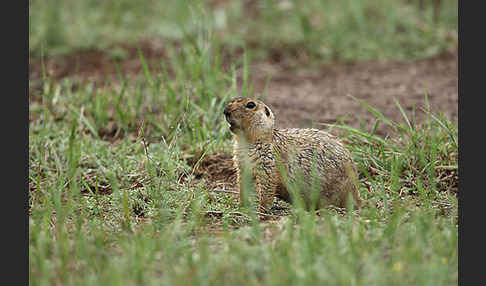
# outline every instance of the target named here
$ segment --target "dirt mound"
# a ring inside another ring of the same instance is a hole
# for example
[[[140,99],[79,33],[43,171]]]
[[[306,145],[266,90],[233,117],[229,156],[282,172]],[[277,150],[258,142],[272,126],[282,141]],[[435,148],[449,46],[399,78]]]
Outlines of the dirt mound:
[[[200,159],[193,159],[189,164],[194,167],[194,172],[196,183],[204,179],[209,185],[210,189],[215,189],[217,188],[231,193],[238,190],[235,190],[236,184],[236,170],[233,165],[232,155],[228,153],[214,153],[216,154],[207,155]]]

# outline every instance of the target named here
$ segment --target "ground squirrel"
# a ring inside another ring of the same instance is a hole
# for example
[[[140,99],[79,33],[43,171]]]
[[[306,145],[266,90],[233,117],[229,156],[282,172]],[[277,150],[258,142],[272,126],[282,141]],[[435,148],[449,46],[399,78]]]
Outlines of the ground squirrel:
[[[271,208],[275,196],[289,202],[295,199],[287,187],[294,183],[303,181],[306,185],[300,186],[298,196],[308,203],[315,199],[317,208],[326,202],[339,207],[347,207],[347,197],[353,198],[357,207],[361,202],[357,185],[357,174],[356,167],[350,153],[336,137],[326,132],[316,129],[274,129],[274,116],[270,108],[261,101],[248,98],[238,97],[231,100],[224,109],[224,114],[234,136],[233,160],[237,173],[237,181],[240,204],[246,193],[243,181],[242,170],[246,167],[253,180],[260,211],[267,212]],[[316,182],[320,185],[317,190],[313,191],[311,182]]]

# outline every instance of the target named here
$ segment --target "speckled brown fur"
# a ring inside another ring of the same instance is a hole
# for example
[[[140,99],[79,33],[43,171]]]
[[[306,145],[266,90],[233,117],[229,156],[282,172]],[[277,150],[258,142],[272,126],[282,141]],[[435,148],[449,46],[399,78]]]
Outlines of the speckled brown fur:
[[[359,206],[361,202],[357,185],[357,171],[350,153],[336,137],[326,132],[315,129],[274,129],[274,116],[270,108],[261,101],[249,98],[237,97],[230,101],[225,108],[224,113],[235,139],[233,148],[234,162],[237,172],[237,181],[241,203],[248,192],[243,183],[243,169],[247,170],[253,180],[260,211],[267,212],[271,208],[275,195],[287,201],[291,201],[293,197],[289,192],[287,186],[304,181],[306,185],[298,187],[299,195],[306,203],[310,202],[313,195],[311,182],[320,184],[317,206],[327,203],[341,207],[346,207],[346,200],[349,193],[354,200],[355,206]],[[316,181],[312,178],[321,178]]]

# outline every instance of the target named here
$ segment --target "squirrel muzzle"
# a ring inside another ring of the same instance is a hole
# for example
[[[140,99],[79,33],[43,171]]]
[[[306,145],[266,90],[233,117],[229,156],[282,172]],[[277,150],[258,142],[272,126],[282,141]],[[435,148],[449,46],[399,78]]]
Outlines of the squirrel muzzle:
[[[226,121],[230,124],[230,131],[234,133],[237,128],[238,128],[236,123],[231,117],[231,113],[229,109],[229,106],[226,106],[224,109],[223,113],[224,113]]]

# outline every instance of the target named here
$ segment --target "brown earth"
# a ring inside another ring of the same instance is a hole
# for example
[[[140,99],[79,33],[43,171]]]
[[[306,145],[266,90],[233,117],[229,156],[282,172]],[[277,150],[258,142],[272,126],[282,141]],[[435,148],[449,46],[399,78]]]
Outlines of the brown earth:
[[[265,88],[266,78],[270,78],[266,92],[265,100],[273,109],[276,116],[277,125],[281,127],[308,127],[315,123],[335,123],[340,117],[349,126],[360,127],[360,120],[370,129],[373,125],[376,117],[362,105],[355,101],[352,97],[362,100],[395,122],[405,122],[394,100],[398,101],[410,119],[420,123],[425,117],[425,113],[421,110],[426,106],[425,94],[427,94],[431,110],[437,115],[441,112],[451,120],[455,122],[458,118],[458,58],[456,53],[442,55],[438,57],[411,62],[361,62],[349,64],[326,64],[317,69],[295,68],[286,68],[278,65],[266,63],[259,63],[254,65],[252,72],[255,93],[262,93]],[[378,133],[383,135],[386,129],[383,123],[378,129]],[[316,128],[326,128],[317,124]]]
[[[412,121],[421,122],[424,118],[425,94],[427,93],[431,109],[436,114],[442,113],[454,122],[458,119],[458,53],[448,53],[432,58],[409,62],[385,62],[329,63],[311,67],[301,65],[289,64],[289,59],[293,56],[271,56],[268,60],[256,62],[250,65],[250,83],[255,97],[261,97],[266,86],[265,102],[272,108],[276,116],[276,124],[280,127],[309,127],[314,123],[316,128],[327,128],[317,123],[336,123],[339,118],[347,124],[354,127],[364,126],[370,129],[373,125],[376,118],[364,107],[351,98],[361,99],[393,121],[405,122],[394,100],[398,101]],[[46,71],[54,80],[75,75],[80,80],[102,83],[108,76],[116,79],[117,75],[115,62],[111,56],[99,51],[89,51],[45,60]],[[121,73],[131,76],[144,72],[136,47],[121,47],[126,50],[127,58],[118,61]],[[160,65],[157,59],[166,58],[163,41],[152,40],[140,43],[140,48],[149,63],[153,63],[153,69]],[[42,71],[41,60],[30,58],[29,75],[31,93],[41,87]],[[378,128],[377,133],[383,135],[389,129],[382,123]],[[226,55],[225,59],[231,63],[231,58]]]

